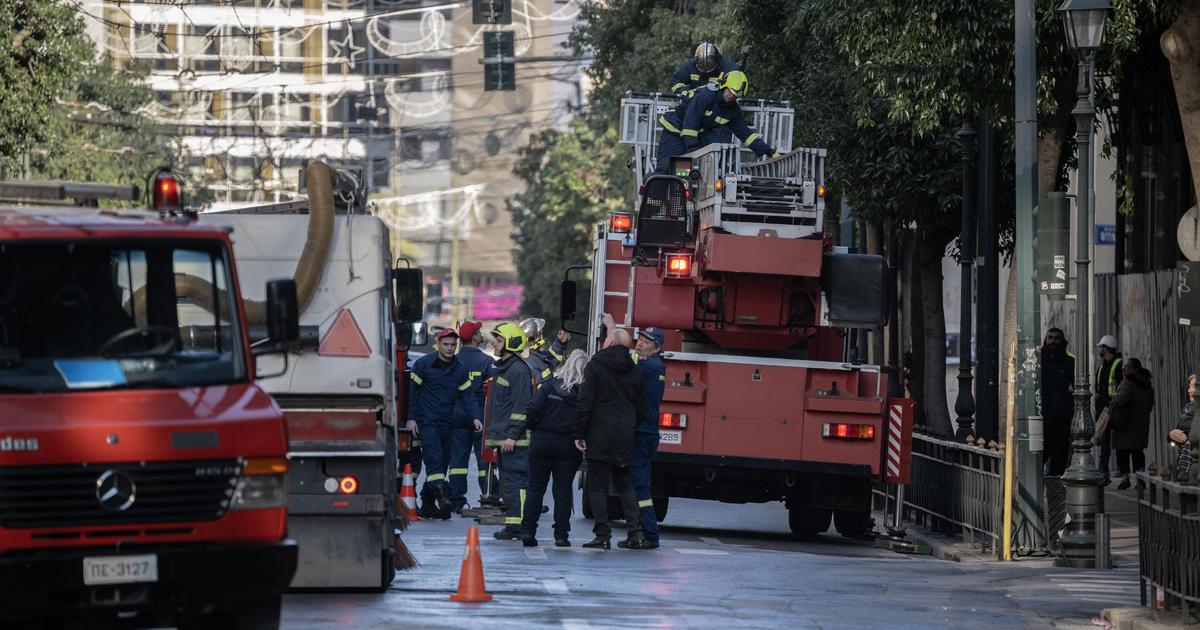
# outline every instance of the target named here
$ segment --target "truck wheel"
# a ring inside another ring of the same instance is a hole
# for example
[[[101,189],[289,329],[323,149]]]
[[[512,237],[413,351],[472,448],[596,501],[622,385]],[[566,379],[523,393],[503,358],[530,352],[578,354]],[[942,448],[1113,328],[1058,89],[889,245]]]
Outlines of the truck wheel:
[[[861,538],[872,527],[872,520],[869,512],[839,510],[834,512],[833,517],[834,526],[841,535],[848,538]]]
[[[668,511],[669,503],[669,496],[664,496],[654,499],[654,507],[656,519],[659,522],[664,521]]]
[[[827,530],[829,526],[833,510],[826,508],[817,508],[801,504],[789,508],[789,527],[795,535],[806,538],[813,538]]]
[[[236,607],[234,611],[232,629],[237,630],[278,630],[280,623],[281,595],[274,595],[246,602]]]

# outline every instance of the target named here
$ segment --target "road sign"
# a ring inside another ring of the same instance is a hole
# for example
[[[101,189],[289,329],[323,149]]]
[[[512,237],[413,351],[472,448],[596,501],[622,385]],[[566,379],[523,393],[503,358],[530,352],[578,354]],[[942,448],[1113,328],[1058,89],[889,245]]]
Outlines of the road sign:
[[[1115,245],[1116,241],[1116,228],[1115,224],[1095,224],[1095,244],[1100,245]]]
[[[1184,215],[1179,222],[1177,232],[1177,242],[1182,253],[1189,261],[1200,262],[1200,215],[1196,206],[1192,206]]]

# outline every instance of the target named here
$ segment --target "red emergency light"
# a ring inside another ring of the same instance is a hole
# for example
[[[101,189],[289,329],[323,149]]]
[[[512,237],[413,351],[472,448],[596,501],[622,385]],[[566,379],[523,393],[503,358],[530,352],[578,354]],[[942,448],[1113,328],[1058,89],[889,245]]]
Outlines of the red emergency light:
[[[152,190],[152,209],[162,212],[167,211],[182,211],[182,185],[179,179],[168,172],[161,172],[156,175]]]
[[[823,426],[822,436],[827,438],[857,440],[873,440],[875,435],[875,426],[867,424],[833,423],[825,423]]]
[[[668,412],[660,412],[659,424],[660,428],[673,429],[682,429],[687,427],[687,414],[674,413]]]
[[[610,215],[610,231],[614,233],[627,233],[631,232],[633,220],[630,214],[614,213]]]
[[[692,263],[692,256],[689,254],[668,254],[666,261],[667,277],[678,278],[685,277],[690,274]]]

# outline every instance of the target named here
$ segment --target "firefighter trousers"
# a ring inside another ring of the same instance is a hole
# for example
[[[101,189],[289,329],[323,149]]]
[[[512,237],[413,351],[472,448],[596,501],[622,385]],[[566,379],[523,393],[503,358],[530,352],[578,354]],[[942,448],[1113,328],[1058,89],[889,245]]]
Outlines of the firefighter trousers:
[[[512,452],[499,454],[500,480],[505,510],[505,521],[506,529],[520,531],[523,520],[525,500],[528,486],[529,460],[528,438],[524,438],[525,445],[516,446]]]
[[[657,450],[660,436],[656,433],[647,433],[639,432],[635,434],[634,454],[633,463],[630,470],[632,483],[638,502],[640,521],[644,536],[648,540],[659,540],[659,529],[651,491],[652,469],[652,462]]]
[[[469,461],[472,448],[472,442],[480,439],[482,434],[475,432],[472,423],[468,420],[456,419],[450,430],[450,446],[448,468],[448,479],[450,495],[453,506],[456,509],[466,504],[467,478],[469,474]]]
[[[431,502],[439,496],[450,497],[450,489],[446,477],[451,449],[451,434],[449,422],[426,421],[419,424],[419,432],[421,440],[422,459],[425,473],[425,480],[420,492],[422,502]]]

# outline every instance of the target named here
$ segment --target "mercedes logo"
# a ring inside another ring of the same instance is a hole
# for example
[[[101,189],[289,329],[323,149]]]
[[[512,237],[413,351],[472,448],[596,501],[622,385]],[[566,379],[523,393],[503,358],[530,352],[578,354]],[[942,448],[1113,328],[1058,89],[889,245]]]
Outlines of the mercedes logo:
[[[100,505],[107,510],[118,512],[126,511],[134,504],[136,496],[136,487],[132,478],[123,472],[115,470],[107,470],[98,477],[96,483],[96,496]]]

